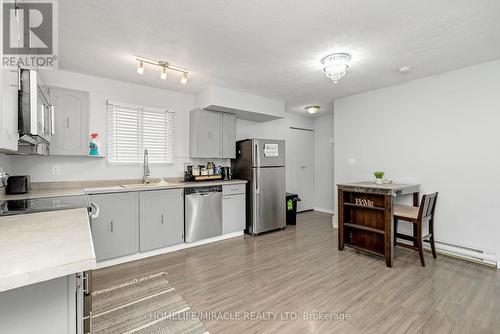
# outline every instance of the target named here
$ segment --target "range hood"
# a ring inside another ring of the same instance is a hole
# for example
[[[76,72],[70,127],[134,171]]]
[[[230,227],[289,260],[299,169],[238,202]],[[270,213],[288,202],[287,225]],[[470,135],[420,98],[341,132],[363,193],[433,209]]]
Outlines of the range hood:
[[[33,70],[21,69],[21,89],[19,93],[18,123],[19,139],[19,154],[33,154],[44,155],[48,153],[48,147],[51,138],[54,133],[54,108],[49,102],[47,93],[42,86],[37,72]]]

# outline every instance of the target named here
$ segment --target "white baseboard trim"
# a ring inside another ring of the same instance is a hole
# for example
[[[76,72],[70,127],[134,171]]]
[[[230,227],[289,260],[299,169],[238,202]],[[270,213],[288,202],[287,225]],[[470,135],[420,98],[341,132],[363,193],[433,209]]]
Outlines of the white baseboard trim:
[[[335,216],[332,215],[332,226],[334,229],[338,229],[338,223],[336,219],[335,220]]]
[[[322,212],[324,213],[328,213],[333,215],[334,213],[334,211],[330,209],[327,209],[318,207],[314,207],[314,211]]]
[[[142,259],[157,255],[165,254],[168,253],[197,246],[232,238],[236,237],[243,236],[244,232],[240,231],[206,239],[205,239],[190,243],[184,243],[168,247],[153,250],[145,252],[137,253],[113,259],[103,261],[97,263],[96,269],[98,269],[124,263]]]

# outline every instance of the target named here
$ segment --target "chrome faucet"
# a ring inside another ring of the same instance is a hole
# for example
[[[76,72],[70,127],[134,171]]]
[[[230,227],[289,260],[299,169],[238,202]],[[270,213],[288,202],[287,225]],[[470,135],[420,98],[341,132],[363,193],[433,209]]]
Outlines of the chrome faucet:
[[[148,151],[146,148],[144,151],[143,171],[143,184],[146,184],[150,182],[149,176],[150,178],[150,172],[148,155]]]

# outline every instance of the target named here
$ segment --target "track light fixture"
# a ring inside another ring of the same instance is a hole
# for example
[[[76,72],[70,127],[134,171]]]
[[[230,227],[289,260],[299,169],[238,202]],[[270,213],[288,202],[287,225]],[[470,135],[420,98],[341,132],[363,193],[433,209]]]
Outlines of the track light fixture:
[[[167,78],[167,68],[165,65],[162,69],[162,71],[160,75],[160,77],[162,80],[166,80]]]
[[[137,69],[137,73],[141,75],[144,73],[144,65],[142,61],[139,61],[138,67]]]
[[[170,62],[160,60],[158,61],[142,57],[136,57],[136,61],[138,62],[137,73],[142,75],[144,72],[144,64],[147,64],[160,67],[161,68],[160,77],[161,80],[166,80],[168,75],[168,70],[170,70],[182,73],[180,81],[182,85],[187,83],[188,71],[187,69],[168,63]]]
[[[181,84],[185,84],[187,83],[188,73],[186,72],[185,71],[182,75],[181,80]]]

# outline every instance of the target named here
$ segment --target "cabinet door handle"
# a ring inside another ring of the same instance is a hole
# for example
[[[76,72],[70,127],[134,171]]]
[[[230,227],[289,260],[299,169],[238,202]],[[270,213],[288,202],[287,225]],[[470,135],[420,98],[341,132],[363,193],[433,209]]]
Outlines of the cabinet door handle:
[[[164,224],[164,214],[161,214],[161,223]]]
[[[112,220],[110,223],[110,231],[113,232],[114,232],[114,223]]]
[[[82,280],[83,286],[83,291],[85,295],[89,295],[90,294],[89,283],[90,285],[88,273],[87,272],[83,272]]]
[[[90,214],[91,219],[97,219],[99,217],[100,211],[100,207],[95,203],[91,202],[90,204],[91,208],[91,212],[90,210],[91,216]]]
[[[70,126],[70,120],[68,116],[66,120],[67,126],[65,127],[69,128]]]

